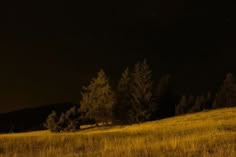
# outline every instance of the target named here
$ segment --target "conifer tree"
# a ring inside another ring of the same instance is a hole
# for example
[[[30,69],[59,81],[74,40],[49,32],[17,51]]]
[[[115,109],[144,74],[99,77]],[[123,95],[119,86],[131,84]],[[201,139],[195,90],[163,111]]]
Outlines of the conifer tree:
[[[130,121],[135,123],[145,121],[149,119],[151,115],[152,103],[152,95],[153,97],[152,91],[152,87],[153,83],[152,78],[152,71],[151,71],[149,66],[146,62],[146,60],[144,60],[143,63],[137,63],[134,68],[134,70],[132,74],[131,91],[131,98],[130,96],[131,102],[131,110],[129,115],[130,117]]]
[[[229,72],[226,76],[226,78],[223,83],[221,87],[216,96],[214,104],[214,108],[225,107],[235,106],[236,104],[236,87],[235,80],[232,74],[230,73]]]
[[[68,125],[67,120],[65,114],[66,113],[62,113],[60,116],[57,125],[58,123],[59,132],[63,132],[66,131],[67,125]]]
[[[212,107],[212,106],[214,99],[210,91],[209,90],[206,96],[206,101],[204,107],[204,109],[211,109]]]
[[[178,105],[176,107],[176,115],[180,115],[185,113],[188,105],[188,101],[187,96],[183,95],[185,96],[182,96],[180,101]]]
[[[66,131],[75,131],[80,129],[80,115],[79,110],[77,106],[75,106],[73,107],[67,111],[66,112],[64,117],[65,119],[66,127],[63,129]]]
[[[156,119],[157,117],[161,118],[173,116],[175,115],[175,110],[176,98],[173,91],[171,77],[170,75],[164,75],[160,80],[157,86],[157,90],[155,96],[156,101],[155,116],[157,116]]]
[[[123,123],[128,123],[129,121],[130,103],[130,83],[131,79],[130,77],[129,70],[127,67],[126,69],[122,74],[121,78],[118,84],[116,92],[116,102],[113,108],[114,119],[119,122]]]
[[[60,126],[59,128],[58,123],[59,119],[56,112],[54,110],[48,117],[46,121],[45,126],[47,128],[52,132],[59,132],[60,130]]]
[[[104,122],[102,123],[108,122],[112,120],[112,108],[114,104],[114,94],[109,84],[109,81],[104,71],[100,70],[98,73],[97,78],[92,79],[92,80],[88,86],[83,88],[81,104],[81,111],[85,113],[84,118],[94,119],[95,120],[97,125],[99,124],[97,123]]]
[[[202,96],[198,96],[196,97],[194,105],[193,105],[189,111],[189,112],[193,113],[194,112],[198,112],[204,109],[203,108],[203,107],[206,101],[205,102],[205,98],[202,94]]]
[[[59,117],[55,111],[52,112],[48,117],[45,125],[50,131],[55,132],[75,131],[80,129],[80,117],[79,108],[76,106],[73,107],[64,113],[62,113]]]

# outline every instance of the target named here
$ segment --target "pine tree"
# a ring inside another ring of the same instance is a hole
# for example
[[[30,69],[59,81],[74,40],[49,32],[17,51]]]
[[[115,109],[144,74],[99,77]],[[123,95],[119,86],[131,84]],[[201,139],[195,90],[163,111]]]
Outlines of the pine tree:
[[[95,120],[97,125],[101,122],[108,122],[112,120],[112,108],[114,104],[114,94],[110,87],[108,78],[103,70],[101,70],[98,74],[97,78],[93,79],[92,80],[88,86],[83,88],[81,104],[81,111],[85,113],[85,118],[93,119]]]
[[[182,96],[180,101],[178,105],[176,107],[176,115],[180,115],[186,113],[186,110],[188,105],[188,101],[187,96],[183,95],[185,96]]]
[[[204,96],[203,95],[201,96],[197,96],[195,100],[195,102],[191,109],[188,111],[192,113],[194,112],[198,112],[203,110],[203,107],[206,102],[206,100]]]
[[[54,110],[48,117],[46,121],[45,126],[47,128],[52,132],[59,132],[60,130],[60,126],[59,128],[58,123],[59,119],[56,112]]]
[[[135,123],[145,121],[149,119],[151,115],[152,103],[152,84],[153,86],[152,77],[152,71],[151,71],[149,66],[146,62],[146,60],[145,59],[143,63],[137,63],[134,68],[134,72],[132,73],[131,92],[131,98],[130,96],[131,102],[131,110],[129,114],[130,120],[130,121]]]
[[[206,96],[206,101],[204,107],[204,109],[211,109],[212,107],[212,106],[214,99],[210,91],[209,90]]]
[[[80,115],[79,110],[77,106],[74,106],[65,113],[65,118],[64,116],[66,124],[67,125],[66,128],[63,129],[66,131],[75,131],[80,129]]]
[[[57,114],[54,110],[48,117],[45,126],[47,128],[51,131],[54,132],[62,132],[71,131],[75,131],[80,129],[80,115],[79,108],[76,106],[73,107],[64,113],[61,114],[59,118]]]
[[[65,113],[62,113],[59,118],[58,122],[58,126],[59,132],[63,132],[66,131],[67,126],[68,124],[66,118]]]
[[[190,95],[187,99],[187,105],[185,107],[185,113],[188,113],[190,109],[194,106],[196,101],[196,97],[192,95]]]
[[[121,78],[118,84],[116,92],[116,102],[113,108],[114,119],[119,122],[123,123],[128,123],[129,121],[130,103],[130,83],[131,77],[130,79],[129,69],[127,68],[122,74]]]
[[[226,78],[223,83],[223,84],[217,94],[215,100],[214,104],[214,108],[225,107],[235,106],[236,104],[236,87],[235,80],[232,74],[230,73],[229,72],[226,76]]]
[[[155,112],[156,119],[157,117],[161,118],[173,116],[175,115],[175,110],[176,98],[173,91],[172,86],[171,78],[170,75],[164,75],[160,80],[157,86],[157,91],[155,95],[156,103],[156,108],[154,109],[156,113]]]
[[[203,95],[201,95],[200,98],[200,103],[201,101],[200,107],[200,111],[204,110],[206,105],[207,99],[208,98]]]

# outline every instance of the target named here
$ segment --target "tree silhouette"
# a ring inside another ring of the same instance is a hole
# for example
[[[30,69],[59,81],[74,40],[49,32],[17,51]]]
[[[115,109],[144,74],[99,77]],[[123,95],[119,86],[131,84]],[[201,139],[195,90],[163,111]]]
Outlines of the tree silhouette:
[[[214,97],[213,97],[211,92],[209,90],[206,96],[206,101],[204,107],[204,109],[211,109],[212,108],[213,100],[214,102]]]
[[[206,100],[204,96],[203,95],[201,96],[197,96],[195,100],[195,103],[194,104],[188,112],[194,113],[192,112],[198,112],[204,109],[203,108],[203,107],[206,102]]]
[[[179,103],[176,107],[176,113],[177,115],[182,114],[188,113],[192,112],[193,107],[194,108],[196,101],[195,97],[191,95],[189,96],[182,96]]]
[[[156,101],[155,105],[156,107],[154,108],[155,112],[155,117],[157,118],[161,118],[173,116],[175,115],[175,114],[176,97],[173,91],[172,81],[171,80],[171,76],[169,75],[164,75],[160,80],[157,86],[157,90],[155,96]]]
[[[131,107],[130,102],[130,85],[131,79],[130,75],[129,70],[127,67],[126,69],[122,74],[121,78],[118,84],[116,92],[116,102],[113,108],[114,118],[115,120],[124,124],[129,122],[129,115]]]
[[[187,96],[183,95],[185,96],[182,96],[180,101],[178,105],[176,107],[176,115],[180,115],[186,113],[187,108],[188,104],[188,101]]]
[[[226,107],[235,106],[236,104],[236,87],[235,80],[232,74],[233,73],[228,73],[226,76],[226,78],[223,83],[219,91],[217,92],[213,108]]]

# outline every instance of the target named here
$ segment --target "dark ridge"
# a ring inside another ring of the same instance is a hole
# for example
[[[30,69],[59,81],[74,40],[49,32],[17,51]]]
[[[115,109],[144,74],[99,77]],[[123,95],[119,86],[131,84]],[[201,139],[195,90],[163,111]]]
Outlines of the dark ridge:
[[[46,120],[46,119],[50,113],[54,110],[59,114],[69,109],[76,104],[72,103],[59,103],[57,104],[48,105],[44,106],[35,108],[28,108],[15,111],[11,112],[5,113],[0,114],[0,132],[2,133],[15,132],[22,132],[29,131],[42,130],[46,128],[43,125]]]

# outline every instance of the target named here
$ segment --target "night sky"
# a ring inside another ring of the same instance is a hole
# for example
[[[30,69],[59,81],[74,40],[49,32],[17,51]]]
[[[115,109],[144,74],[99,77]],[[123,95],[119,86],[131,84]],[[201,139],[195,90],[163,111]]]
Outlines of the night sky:
[[[219,86],[227,72],[236,72],[236,20],[235,5],[230,1],[223,1],[219,3],[215,1],[197,0],[170,0],[132,1],[128,0],[115,2],[111,1],[88,1],[84,2],[59,0],[55,1],[37,0],[12,0],[1,6],[0,13],[1,20],[0,27],[0,70],[1,74],[0,81],[0,112],[4,112],[23,108],[65,102],[79,102],[81,86],[88,84],[91,78],[96,76],[96,72],[101,68],[105,70],[113,85],[127,65],[131,66],[140,60],[146,58],[151,65],[155,81],[163,74],[170,73],[175,81],[175,90],[180,93],[197,93],[205,92],[209,89],[214,90]]]

